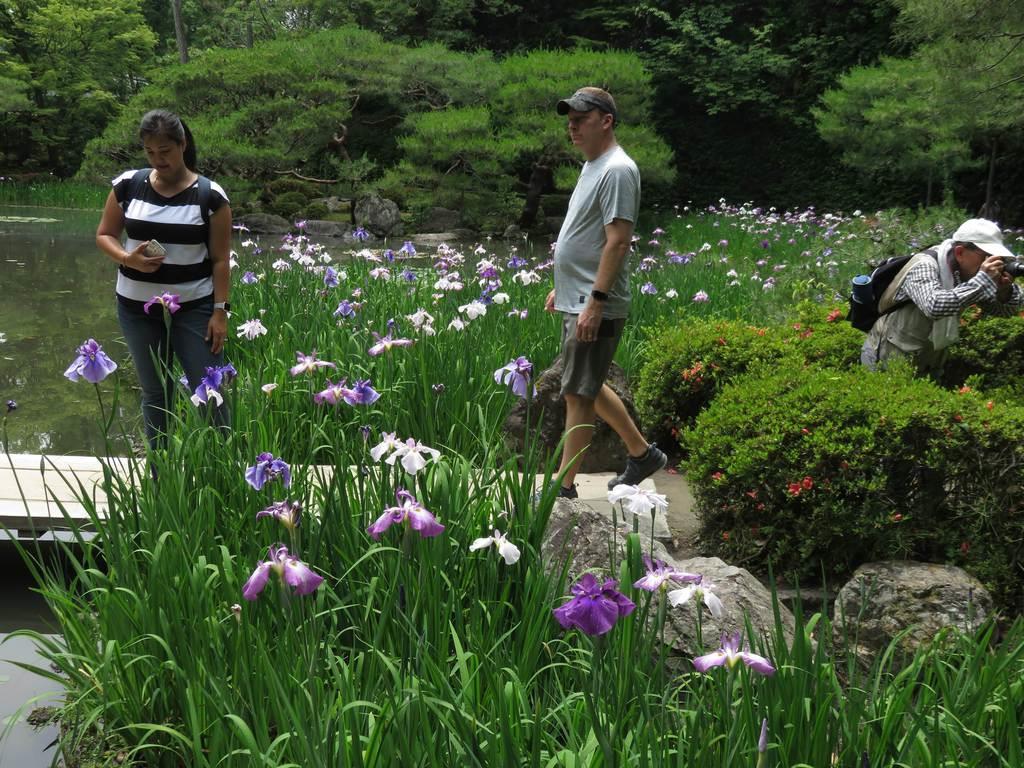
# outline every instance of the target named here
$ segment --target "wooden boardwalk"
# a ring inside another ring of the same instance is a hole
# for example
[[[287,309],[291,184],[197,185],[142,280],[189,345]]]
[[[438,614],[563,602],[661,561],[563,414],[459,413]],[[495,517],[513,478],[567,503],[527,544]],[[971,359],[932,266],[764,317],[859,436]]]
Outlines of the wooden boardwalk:
[[[35,538],[56,531],[66,531],[76,527],[87,531],[94,526],[81,500],[84,492],[101,516],[107,510],[107,500],[102,490],[103,468],[98,458],[81,456],[44,456],[33,454],[12,454],[10,463],[0,455],[0,539],[5,528],[19,538]],[[576,476],[580,498],[598,511],[611,515],[606,484],[612,473]],[[692,503],[688,490],[681,486],[678,492],[669,489],[670,512],[667,520],[659,516],[655,523],[654,535],[660,539],[669,539],[674,507],[688,510]],[[121,457],[108,460],[108,467],[122,475],[127,475],[138,459]],[[655,491],[654,480],[648,479],[640,485]],[[669,476],[659,472],[654,479],[669,481]],[[644,519],[640,524],[648,530],[650,523]],[[324,467],[327,477],[332,468]]]
[[[0,456],[0,525],[21,537],[34,537],[50,531],[68,530],[76,527],[86,529],[93,527],[86,509],[81,502],[82,490],[96,505],[97,511],[104,512],[108,504],[101,488],[103,468],[95,457],[65,456],[44,456],[32,454],[11,454],[11,462]],[[114,459],[111,466],[118,471],[128,472],[128,462],[135,460],[126,458]]]

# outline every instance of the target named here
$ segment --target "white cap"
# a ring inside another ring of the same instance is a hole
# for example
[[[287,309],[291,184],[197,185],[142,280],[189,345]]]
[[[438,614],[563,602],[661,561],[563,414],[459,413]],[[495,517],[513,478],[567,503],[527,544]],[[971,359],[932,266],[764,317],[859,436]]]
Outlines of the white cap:
[[[952,241],[970,243],[991,256],[997,256],[1007,258],[1014,258],[1013,253],[1003,245],[1003,239],[1001,231],[997,224],[986,219],[977,218],[965,221],[952,235]]]

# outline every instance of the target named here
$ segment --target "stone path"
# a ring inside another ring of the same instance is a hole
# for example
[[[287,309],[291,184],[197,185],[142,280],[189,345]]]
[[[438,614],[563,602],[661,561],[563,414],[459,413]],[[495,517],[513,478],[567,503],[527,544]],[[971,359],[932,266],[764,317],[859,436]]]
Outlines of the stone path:
[[[89,514],[80,499],[83,492],[99,512],[105,512],[107,503],[100,487],[103,477],[103,470],[98,460],[92,457],[62,456],[42,456],[31,454],[12,454],[13,471],[8,462],[0,457],[0,525],[22,536],[31,536],[54,530],[65,530],[74,526],[89,527]],[[675,555],[692,553],[697,527],[693,499],[682,475],[663,470],[641,483],[642,487],[665,494],[670,502],[667,515],[655,518],[654,535]],[[611,518],[613,510],[607,499],[607,483],[613,472],[577,475],[577,485],[581,500],[599,512]],[[127,473],[129,459],[115,459],[111,468],[120,473]],[[645,516],[639,520],[640,532],[650,536],[650,518]],[[633,523],[627,513],[627,525]]]

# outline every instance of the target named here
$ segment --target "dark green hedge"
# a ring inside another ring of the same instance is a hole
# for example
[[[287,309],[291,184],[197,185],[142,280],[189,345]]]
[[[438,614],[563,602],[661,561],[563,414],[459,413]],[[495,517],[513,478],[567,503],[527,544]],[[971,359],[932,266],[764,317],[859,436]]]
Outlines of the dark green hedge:
[[[689,457],[684,467],[698,504],[704,547],[734,564],[802,579],[845,578],[861,563],[890,557],[959,564],[985,581],[1002,607],[1020,611],[1024,606],[1024,407],[993,401],[976,391],[958,393],[898,372],[874,374],[855,367],[846,371],[806,365],[797,357],[787,357],[770,374],[745,376],[725,386],[682,438]]]
[[[652,331],[647,360],[640,371],[635,389],[636,404],[647,435],[664,446],[676,445],[679,432],[688,427],[724,386],[737,377],[754,370],[774,370],[785,358],[787,367],[815,364],[839,368],[848,368],[859,364],[860,349],[864,336],[844,321],[843,308],[804,304],[798,308],[793,318],[784,324],[761,327],[736,320],[694,320],[675,325],[662,324]]]

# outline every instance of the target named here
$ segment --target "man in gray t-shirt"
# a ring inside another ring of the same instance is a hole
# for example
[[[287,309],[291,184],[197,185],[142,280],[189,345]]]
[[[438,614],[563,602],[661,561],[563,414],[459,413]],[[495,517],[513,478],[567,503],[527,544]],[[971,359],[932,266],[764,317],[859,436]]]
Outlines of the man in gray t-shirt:
[[[577,495],[573,481],[578,470],[580,454],[591,444],[595,414],[610,425],[625,443],[630,456],[625,470],[608,484],[610,489],[619,484],[635,485],[665,465],[668,457],[653,445],[648,445],[619,398],[605,382],[629,310],[630,292],[626,262],[639,207],[640,175],[636,165],[616,142],[614,131],[618,113],[612,96],[599,88],[585,87],[557,104],[558,114],[567,115],[570,138],[586,159],[558,238],[554,258],[554,288],[547,297],[545,310],[563,314],[562,355],[564,366],[561,391],[566,401],[566,428],[560,472],[564,474],[559,494],[570,499]]]

